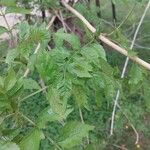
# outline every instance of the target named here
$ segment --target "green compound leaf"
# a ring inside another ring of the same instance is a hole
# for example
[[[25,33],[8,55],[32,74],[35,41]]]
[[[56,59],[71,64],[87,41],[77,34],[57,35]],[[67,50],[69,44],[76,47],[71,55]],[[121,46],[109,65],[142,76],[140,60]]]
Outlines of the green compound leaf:
[[[83,138],[87,136],[89,132],[90,131],[94,129],[94,126],[93,126],[86,124],[80,123],[82,122],[70,121],[72,122],[68,122],[64,127],[62,130],[60,137],[61,140],[60,140],[59,144],[64,148],[69,149],[73,147],[81,144]]]
[[[8,91],[12,88],[13,88],[13,87],[16,83],[17,82],[16,75],[15,71],[11,68],[8,72],[8,75],[6,77],[4,82],[5,86],[5,90]]]
[[[21,150],[17,144],[12,142],[6,142],[0,141],[0,150]]]
[[[71,44],[71,46],[75,49],[79,49],[80,47],[80,42],[77,36],[73,34],[64,33],[64,32],[61,28],[60,31],[59,29],[57,33],[55,33],[54,38],[54,42],[55,40],[56,47],[62,47],[63,46],[63,42],[66,41]]]
[[[78,76],[78,77],[83,78],[90,78],[93,76],[89,73],[92,71],[92,67],[87,61],[82,58],[75,58],[75,63],[74,61],[71,65],[72,67],[70,71]]]
[[[11,49],[13,50],[9,50],[7,54],[6,58],[5,62],[6,60],[6,63],[11,64],[18,55],[19,54],[17,50],[18,49]]]
[[[39,150],[40,142],[44,137],[43,133],[41,133],[43,132],[37,129],[33,129],[32,131],[28,133],[28,135],[24,137],[22,141],[21,141],[19,145],[21,149],[22,150],[30,150],[28,149],[35,150]]]
[[[62,121],[62,120],[67,118],[67,116],[74,110],[72,108],[68,108],[65,113],[64,112],[63,118],[57,114],[53,112],[53,110],[49,107],[45,108],[39,115],[39,116],[38,120],[37,125],[40,129],[44,129],[47,122]]]
[[[50,104],[52,111],[61,117],[64,118],[65,112],[66,114],[67,106],[67,99],[63,99],[60,95],[59,91],[57,89],[51,88],[50,88],[47,95],[47,98]]]
[[[97,63],[99,58],[101,58],[105,60],[106,60],[106,55],[105,51],[101,45],[96,43],[94,43],[88,46],[82,48],[84,49],[82,49],[81,54],[91,62],[93,62]]]
[[[40,87],[36,81],[30,78],[26,79],[23,79],[24,90],[25,89],[31,90],[34,89],[40,89]]]
[[[134,64],[133,66],[132,64],[132,67],[130,71],[130,75],[129,84],[137,84],[141,81],[143,80],[144,76],[143,75],[143,71],[142,70],[138,65]]]
[[[81,86],[77,86],[77,85],[73,87],[73,94],[75,98],[75,100],[77,104],[80,108],[83,107],[87,108],[88,110],[88,105],[86,91],[84,91],[84,90]]]

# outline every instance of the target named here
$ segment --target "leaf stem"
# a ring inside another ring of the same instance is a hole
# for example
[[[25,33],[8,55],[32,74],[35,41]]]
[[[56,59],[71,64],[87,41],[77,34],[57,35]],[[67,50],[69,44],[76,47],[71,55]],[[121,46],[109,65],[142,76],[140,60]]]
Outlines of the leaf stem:
[[[48,140],[59,150],[62,150],[62,148],[50,137],[46,135],[45,135]]]
[[[79,112],[80,118],[82,123],[84,124],[84,121],[82,112],[81,108],[79,108]]]
[[[82,112],[81,108],[79,106],[79,113],[82,124],[85,124]],[[87,136],[87,144],[89,144],[90,143],[88,135]]]
[[[19,61],[14,61],[11,63],[16,64],[23,64]],[[4,59],[0,59],[1,64],[2,63],[6,63],[6,60]]]
[[[22,102],[31,97],[43,91],[49,87],[50,86],[46,86],[37,91],[32,93],[29,95],[25,97],[18,101],[21,102]]]
[[[20,112],[18,112],[22,117],[34,126],[36,126],[36,124],[30,119],[26,116]]]

